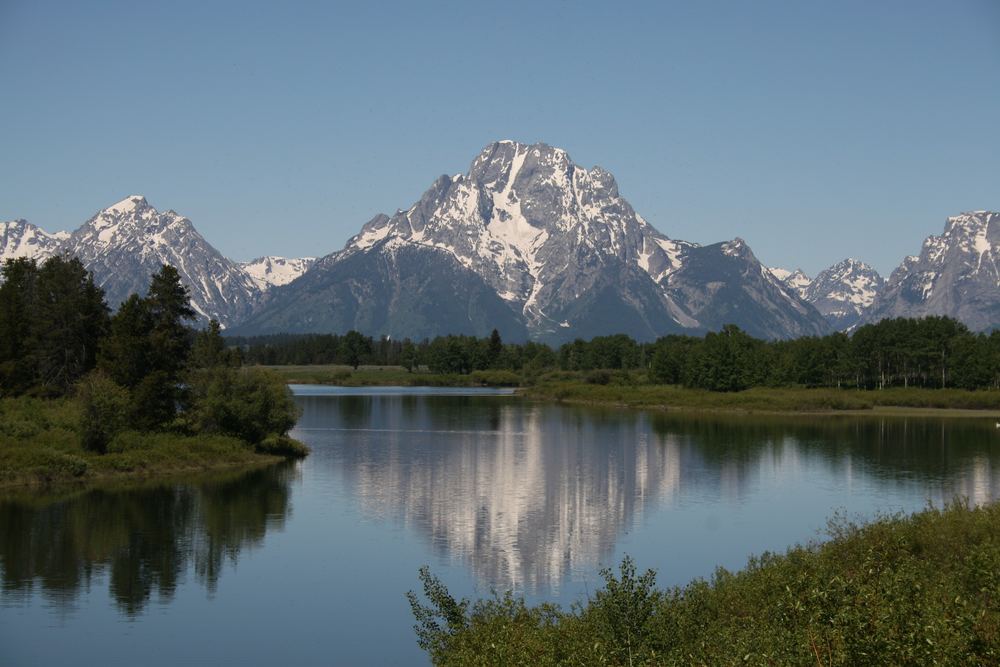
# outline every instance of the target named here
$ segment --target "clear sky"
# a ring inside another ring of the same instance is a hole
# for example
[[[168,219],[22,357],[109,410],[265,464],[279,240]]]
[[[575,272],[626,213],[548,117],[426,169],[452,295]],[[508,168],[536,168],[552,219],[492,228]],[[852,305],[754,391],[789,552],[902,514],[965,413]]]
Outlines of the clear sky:
[[[887,273],[928,234],[941,232],[946,215],[1000,206],[1000,2],[993,0],[786,2],[402,2],[398,3],[112,2],[0,1],[0,219],[25,218],[51,231],[76,227],[98,210],[129,194],[143,193],[154,207],[182,212],[222,252],[239,261],[263,254],[312,255],[333,252],[372,215],[410,206],[440,173],[464,172],[481,147],[501,137],[560,146],[584,167],[599,164],[615,174],[621,191],[643,216],[669,237],[707,243],[743,236],[764,263],[817,271],[847,255],[862,258]]]

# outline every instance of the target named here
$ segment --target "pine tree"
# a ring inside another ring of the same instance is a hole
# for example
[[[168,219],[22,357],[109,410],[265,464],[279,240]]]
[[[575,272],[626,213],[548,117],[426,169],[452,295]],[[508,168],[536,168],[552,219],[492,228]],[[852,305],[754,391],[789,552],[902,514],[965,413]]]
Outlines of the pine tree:
[[[152,330],[152,320],[147,301],[136,295],[131,295],[120,307],[117,313],[111,318],[109,334],[102,342],[99,357],[99,367],[118,384],[130,389],[136,387],[149,370],[150,342],[149,338]]]
[[[1,271],[2,277],[0,284],[0,394],[21,394],[30,387],[34,379],[34,356],[30,354],[31,319],[35,297],[38,269],[34,259],[19,258],[5,261]]]
[[[37,382],[44,394],[67,394],[77,380],[96,365],[98,345],[108,326],[108,309],[101,290],[93,282],[92,276],[77,258],[68,259],[56,255],[46,261],[38,272],[34,313],[31,319],[31,336]]]

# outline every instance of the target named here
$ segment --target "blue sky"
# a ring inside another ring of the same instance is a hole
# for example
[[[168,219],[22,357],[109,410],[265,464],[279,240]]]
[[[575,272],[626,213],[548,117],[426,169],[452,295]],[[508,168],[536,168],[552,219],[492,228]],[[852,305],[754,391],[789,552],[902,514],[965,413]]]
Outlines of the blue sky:
[[[934,2],[742,2],[652,3],[566,2],[441,3],[63,2],[0,0],[0,219],[23,217],[50,230],[76,227],[96,211],[131,193],[144,193],[154,206],[186,214],[211,243],[236,260],[263,254],[306,255],[333,252],[372,215],[410,206],[440,173],[464,172],[481,147],[498,138],[541,141],[566,149],[578,164],[609,168],[635,209],[670,237],[706,243],[742,236],[765,263],[817,271],[846,256],[860,257],[886,273],[956,212],[1000,206],[1000,3],[990,0]]]

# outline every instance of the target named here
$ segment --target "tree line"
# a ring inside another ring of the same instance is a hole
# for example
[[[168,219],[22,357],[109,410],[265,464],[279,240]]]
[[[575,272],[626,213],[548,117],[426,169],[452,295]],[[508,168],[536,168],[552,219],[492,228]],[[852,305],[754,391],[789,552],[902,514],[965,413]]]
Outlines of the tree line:
[[[454,335],[419,341],[367,337],[353,330],[343,335],[285,335],[226,339],[249,363],[272,365],[298,364],[391,365],[442,373],[465,373],[496,368],[534,376],[550,371],[584,371],[589,382],[609,382],[613,375],[604,371],[640,372],[650,382],[717,391],[736,391],[758,386],[795,386],[876,389],[894,387],[952,387],[970,389],[1000,388],[1000,332],[974,333],[959,321],[945,316],[889,319],[860,327],[852,334],[836,333],[825,336],[776,341],[756,339],[732,324],[702,336],[669,335],[652,342],[638,342],[623,334],[573,341],[554,348],[538,342],[504,343],[496,331],[486,338]]]
[[[105,451],[117,434],[127,431],[173,431],[194,434],[232,435],[260,448],[280,449],[293,446],[285,437],[298,415],[285,386],[263,371],[242,369],[239,353],[226,347],[218,323],[212,320],[206,328],[195,328],[196,314],[176,269],[165,264],[152,278],[146,295],[131,295],[113,315],[93,277],[78,259],[55,256],[40,265],[30,258],[7,260],[0,271],[0,396],[71,397],[80,402],[83,446],[94,451]]]

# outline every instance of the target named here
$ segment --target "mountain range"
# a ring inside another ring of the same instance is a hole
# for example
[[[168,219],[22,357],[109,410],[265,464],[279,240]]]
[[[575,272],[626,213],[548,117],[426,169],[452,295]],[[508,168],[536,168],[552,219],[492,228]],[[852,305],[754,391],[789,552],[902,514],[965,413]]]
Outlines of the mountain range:
[[[176,266],[191,293],[193,307],[204,319],[215,318],[231,331],[242,334],[362,331],[367,334],[416,339],[450,333],[486,335],[495,327],[508,340],[533,339],[552,343],[622,332],[644,341],[672,333],[700,334],[733,322],[756,337],[773,339],[825,334],[887,317],[944,314],[957,317],[978,331],[1000,325],[1000,278],[996,262],[1000,249],[1000,214],[982,211],[950,217],[943,235],[927,238],[919,256],[907,257],[886,281],[866,263],[847,258],[810,279],[803,272],[763,266],[742,238],[706,245],[671,238],[651,226],[621,195],[614,177],[603,168],[577,166],[565,151],[546,145],[499,141],[484,148],[464,174],[439,176],[421,198],[406,209],[373,217],[341,249],[319,258],[262,257],[242,264],[227,259],[199,234],[189,219],[171,210],[160,212],[137,194],[98,212],[72,233],[50,234],[23,220],[0,223],[0,259],[25,256],[42,260],[58,252],[78,256],[94,274],[112,306],[148,286],[149,277],[163,262]]]

